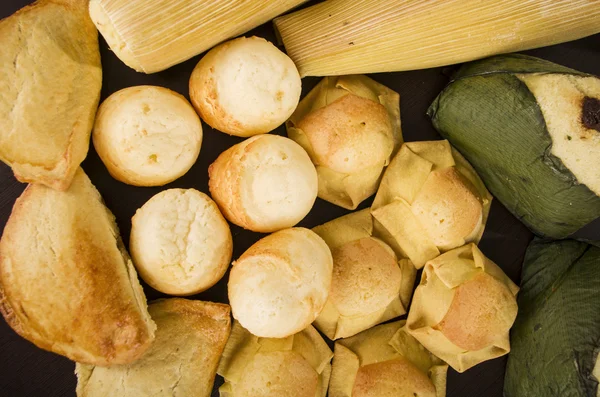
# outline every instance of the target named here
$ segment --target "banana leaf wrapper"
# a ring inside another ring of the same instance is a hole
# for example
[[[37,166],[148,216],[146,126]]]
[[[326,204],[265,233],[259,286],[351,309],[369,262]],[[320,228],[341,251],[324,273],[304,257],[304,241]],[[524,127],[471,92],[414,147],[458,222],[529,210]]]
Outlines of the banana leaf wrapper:
[[[415,292],[407,321],[407,331],[430,351],[459,372],[463,372],[477,364],[506,354],[510,351],[509,330],[515,320],[517,309],[516,295],[519,289],[496,264],[484,256],[473,243],[446,253],[427,263],[423,271],[421,281]]]
[[[401,127],[399,102],[400,98],[398,93],[365,76],[359,75],[336,77],[327,77],[321,80],[300,102],[296,110],[286,124],[288,137],[294,140],[306,150],[316,167],[319,180],[318,197],[347,209],[355,209],[361,202],[375,193],[379,184],[382,172],[395,152],[403,142]],[[387,156],[377,163],[353,172],[346,172],[330,168],[319,161],[319,157],[328,155],[316,152],[310,137],[298,126],[307,116],[316,111],[329,106],[334,102],[349,94],[373,101],[383,106],[388,115],[391,127],[391,133],[389,145],[391,149]]]
[[[408,257],[417,268],[422,268],[427,261],[436,257],[442,252],[473,242],[478,243],[482,237],[491,207],[492,197],[471,165],[446,141],[406,142],[387,168],[384,174],[371,209],[374,220],[373,235],[383,240],[395,250],[399,256]],[[423,196],[429,196],[429,204],[419,211]],[[473,219],[474,223],[464,223],[467,218]]]
[[[595,397],[599,395],[598,381],[600,374],[599,356],[600,345],[600,248],[572,240],[549,242],[535,239],[528,248],[525,258],[519,300],[519,313],[511,334],[512,351],[509,356],[505,379],[504,392],[505,397],[527,397],[550,396],[573,397]]]
[[[335,352],[329,392],[329,397],[359,397],[378,394],[391,395],[394,391],[403,395],[417,395],[425,397],[444,397],[446,393],[446,378],[448,366],[439,359],[427,351],[419,342],[408,333],[405,325],[406,321],[402,320],[396,322],[380,325],[349,338],[339,340],[335,344]],[[372,390],[365,391],[365,386]]]
[[[352,336],[375,325],[400,316],[406,313],[411,298],[416,276],[416,267],[407,259],[399,259],[390,247],[382,241],[372,237],[373,221],[368,208],[330,221],[313,229],[328,245],[334,255],[334,281],[330,295],[323,310],[313,324],[331,340]],[[372,273],[377,273],[380,278],[385,274],[376,268],[369,272],[365,271],[364,267],[384,267],[385,263],[369,262],[365,260],[364,252],[359,253],[356,257],[357,263],[352,266],[352,271],[340,263],[336,263],[337,253],[366,240],[370,242],[368,246],[372,247],[373,243],[382,245],[384,251],[389,251],[388,258],[397,264],[398,268],[394,269],[393,276],[388,276],[386,282],[381,280],[373,279]],[[336,300],[332,295],[345,297],[362,293],[368,290],[373,294],[384,293],[380,291],[385,289],[387,293],[390,288],[395,288],[395,295],[386,303],[382,302],[376,309],[367,313],[361,311],[359,307],[354,307],[352,313],[344,313],[344,307],[340,308],[336,304]],[[335,281],[337,277],[350,277],[338,286]],[[333,288],[340,288],[344,291],[333,291]],[[362,267],[361,271],[356,271],[357,266]]]
[[[475,168],[491,192],[519,219],[540,236],[558,239],[567,237],[600,216],[600,110],[600,79],[544,60],[522,55],[513,54],[486,59],[463,66],[427,110],[435,128],[459,150]]]
[[[220,397],[228,397],[245,396],[246,390],[237,391],[241,382],[248,378],[247,369],[258,362],[264,365],[264,371],[259,371],[262,379],[257,382],[250,381],[256,386],[265,389],[283,387],[280,383],[286,381],[285,377],[281,377],[268,368],[271,358],[274,362],[282,353],[296,360],[303,360],[304,366],[309,365],[315,373],[308,373],[306,382],[310,383],[310,375],[316,375],[315,397],[326,397],[331,371],[331,360],[333,353],[315,328],[311,326],[296,334],[285,338],[262,338],[253,335],[239,324],[239,322],[234,321],[231,333],[223,353],[217,372],[225,379],[225,383],[219,388]],[[258,377],[254,372],[250,377]],[[295,368],[291,368],[292,373]]]

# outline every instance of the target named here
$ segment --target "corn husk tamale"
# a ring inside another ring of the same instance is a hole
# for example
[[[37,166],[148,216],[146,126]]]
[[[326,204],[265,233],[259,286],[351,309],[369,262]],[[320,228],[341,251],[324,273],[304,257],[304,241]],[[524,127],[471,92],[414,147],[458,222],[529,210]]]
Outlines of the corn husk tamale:
[[[372,328],[350,338],[343,339],[336,341],[329,392],[329,397],[366,397],[399,396],[446,397],[446,377],[448,366],[429,352],[414,338],[407,332],[406,321],[402,320]]]
[[[431,352],[461,373],[481,362],[505,355],[510,351],[509,331],[515,320],[518,310],[516,296],[519,289],[505,274],[500,267],[484,256],[475,244],[469,244],[445,253],[427,263],[423,271],[419,286],[416,288],[407,321],[407,331]]]
[[[547,61],[522,55],[505,55],[471,63],[461,68],[431,106],[428,112],[436,129],[462,153],[477,171],[490,191],[517,217],[538,235],[563,239],[600,216],[600,92],[600,79]]]
[[[296,334],[285,338],[263,338],[255,336],[241,326],[239,322],[234,321],[230,336],[223,353],[217,372],[226,381],[219,389],[220,397],[243,397],[251,395],[258,395],[268,397],[326,397],[331,371],[331,359],[333,354],[316,329],[311,326]]]
[[[354,75],[350,76],[328,77],[321,80],[300,102],[297,108],[286,124],[288,137],[298,143],[306,150],[316,167],[319,181],[318,197],[347,209],[356,209],[361,202],[376,192],[383,171],[403,141],[400,116],[400,97],[398,93],[366,76]]]
[[[229,0],[91,0],[89,5],[91,18],[115,54],[128,66],[140,72],[149,73],[157,72],[184,61],[200,53],[229,38],[234,37],[262,24],[292,8],[297,6],[307,0],[239,0],[235,1]]]
[[[511,351],[509,355],[504,387],[504,397],[572,396],[596,397],[600,395],[598,384],[600,373],[600,249],[574,240],[547,242],[536,239],[528,247],[524,262],[521,289],[518,300],[519,313],[511,333]]]
[[[447,141],[406,142],[386,169],[371,209],[373,217],[373,236],[383,240],[402,257],[408,257],[417,268],[422,268],[427,261],[436,257],[442,252],[473,242],[478,243],[483,234],[491,205],[492,197],[473,168]]]
[[[416,273],[416,269],[410,260],[397,257],[392,248],[379,239],[372,237],[373,222],[369,208],[340,217],[312,229],[322,238],[332,251],[333,261],[333,279],[330,293],[324,308],[313,324],[331,340],[352,336],[375,325],[400,316],[406,313],[412,295]]]
[[[600,6],[595,0],[515,0],[493,1],[455,0],[433,1],[411,0],[330,0],[276,19],[275,24],[288,53],[297,65],[302,76],[318,76],[397,71],[429,68],[468,61],[492,55],[546,46],[577,39],[600,32]]]

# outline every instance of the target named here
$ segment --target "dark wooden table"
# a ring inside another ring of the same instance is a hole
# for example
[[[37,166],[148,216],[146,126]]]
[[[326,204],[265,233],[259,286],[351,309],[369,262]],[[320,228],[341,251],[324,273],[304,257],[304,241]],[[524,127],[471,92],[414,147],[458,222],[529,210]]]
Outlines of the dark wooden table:
[[[34,396],[38,397],[75,396],[74,364],[66,358],[39,349],[13,332],[4,321],[0,319],[0,397]],[[143,188],[128,186],[111,178],[91,145],[83,167],[115,215],[125,243],[128,243],[131,217],[151,196],[167,188],[193,188],[208,193],[208,167],[222,151],[241,140],[218,132],[203,123],[204,141],[198,161],[186,175],[165,187],[157,188]],[[427,107],[444,86],[453,67],[373,75],[375,79],[400,93],[403,134],[406,141],[440,139],[425,114]],[[515,282],[519,283],[523,254],[533,235],[498,202],[494,201],[486,230],[480,245],[483,252],[500,266]],[[102,99],[122,88],[145,84],[168,87],[188,97],[188,79],[200,56],[162,72],[151,75],[137,73],[120,62],[101,38],[100,43],[104,76]],[[462,374],[449,370],[447,397],[501,397],[506,357],[483,363]],[[600,34],[582,40],[526,52],[588,73],[600,75]],[[10,168],[0,162],[0,229],[4,228],[14,202],[26,186],[15,181]],[[312,227],[343,215],[348,211],[318,199],[313,209],[300,225]],[[235,258],[262,236],[232,225]],[[228,278],[227,273],[224,278],[212,288],[190,298],[222,302],[227,302],[226,286]],[[8,16],[32,1],[26,0],[0,0],[0,18]],[[274,41],[274,33],[270,23],[249,32]],[[149,300],[166,296],[144,284],[146,295]],[[318,82],[318,78],[305,78],[303,82],[303,93],[307,92]],[[217,388],[223,381],[217,376],[213,396],[218,396]],[[360,208],[365,208],[371,204],[372,199],[363,202]],[[586,232],[598,232],[600,228],[597,224]],[[281,126],[275,133],[285,134]],[[48,290],[49,294],[61,292]]]

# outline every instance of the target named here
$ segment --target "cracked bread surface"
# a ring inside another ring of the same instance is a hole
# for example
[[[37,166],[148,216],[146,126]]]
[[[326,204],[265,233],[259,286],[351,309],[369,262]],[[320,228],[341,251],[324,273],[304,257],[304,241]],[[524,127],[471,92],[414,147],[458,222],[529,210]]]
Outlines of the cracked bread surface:
[[[221,279],[228,267],[232,256],[233,244],[229,226],[213,200],[205,194],[194,189],[169,189],[155,195],[137,210],[132,220],[132,227],[130,239],[130,249],[133,261],[141,276],[150,286],[164,293],[175,295],[189,295],[201,292],[209,288]]]

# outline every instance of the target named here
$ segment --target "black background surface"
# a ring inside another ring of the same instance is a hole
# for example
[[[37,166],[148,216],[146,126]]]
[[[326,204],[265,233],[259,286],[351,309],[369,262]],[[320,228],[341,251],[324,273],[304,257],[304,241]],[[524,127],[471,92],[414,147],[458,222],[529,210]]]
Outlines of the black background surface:
[[[33,396],[38,397],[75,396],[74,364],[64,357],[41,350],[12,331],[4,321],[0,319],[0,396]],[[92,146],[82,166],[102,195],[107,205],[116,216],[124,241],[128,244],[131,216],[153,195],[167,188],[193,188],[208,193],[208,167],[222,151],[241,140],[213,130],[203,123],[204,139],[199,159],[188,173],[171,184],[158,188],[142,188],[125,185],[111,178]],[[400,93],[403,136],[406,141],[440,139],[425,114],[428,106],[445,85],[454,67],[372,75],[373,78]],[[519,282],[523,254],[533,235],[495,199],[480,247],[484,254],[497,263],[515,282]],[[151,75],[137,73],[120,62],[101,37],[100,41],[103,69],[102,100],[119,89],[131,86],[146,84],[168,87],[188,97],[188,79],[200,56],[162,72]],[[479,365],[460,375],[449,369],[447,397],[501,397],[506,356]],[[578,41],[526,52],[584,72],[600,75],[600,34]],[[4,228],[14,202],[26,186],[15,180],[9,167],[0,162],[0,229]],[[299,226],[313,227],[349,212],[317,198],[315,206]],[[263,235],[232,226],[235,258]],[[190,298],[222,302],[227,302],[226,284],[228,279],[227,275],[212,288]],[[0,0],[0,19],[8,16],[31,1],[25,0]],[[275,40],[272,24],[268,23],[248,33]],[[303,95],[318,82],[319,78],[304,78],[303,83]],[[166,296],[143,284],[148,300]],[[600,221],[586,229],[587,236],[600,231]],[[217,376],[213,396],[218,396],[217,388],[223,381]],[[359,209],[371,205],[370,199],[362,203]],[[274,133],[285,134],[284,128],[280,127]],[[61,291],[48,291],[48,294],[57,294]]]

